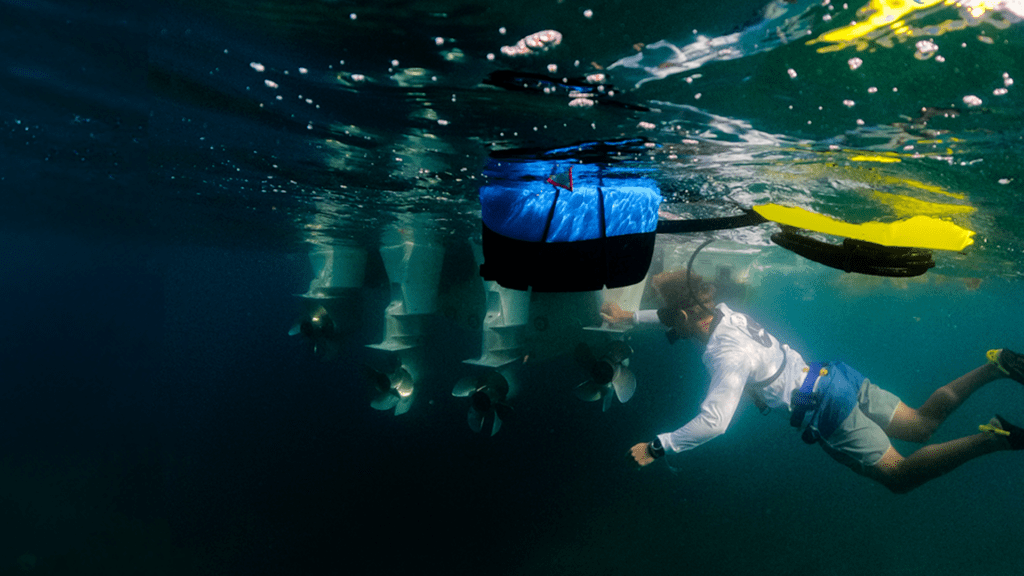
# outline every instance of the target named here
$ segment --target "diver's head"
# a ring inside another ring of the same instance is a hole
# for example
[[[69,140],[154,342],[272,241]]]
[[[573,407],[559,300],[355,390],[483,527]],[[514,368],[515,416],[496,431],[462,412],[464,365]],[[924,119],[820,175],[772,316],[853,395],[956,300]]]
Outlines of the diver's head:
[[[713,314],[715,286],[705,281],[700,276],[683,271],[657,274],[653,279],[655,289],[665,303],[658,311],[659,321],[669,330],[667,335],[671,344],[680,339],[695,337],[700,334],[707,321]]]

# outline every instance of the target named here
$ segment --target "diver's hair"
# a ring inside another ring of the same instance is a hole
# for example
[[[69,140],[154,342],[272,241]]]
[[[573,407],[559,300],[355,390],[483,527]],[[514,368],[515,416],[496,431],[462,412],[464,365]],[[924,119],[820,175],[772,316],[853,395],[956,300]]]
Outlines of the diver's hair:
[[[695,329],[697,321],[707,316],[713,308],[716,289],[714,284],[706,281],[700,276],[696,274],[688,274],[686,270],[658,274],[652,278],[653,286],[665,305],[658,311],[659,321],[668,326],[675,326],[681,311],[685,311],[690,321],[687,323],[691,329]],[[691,334],[680,334],[679,337],[687,337]]]
[[[713,283],[705,281],[700,275],[691,273],[689,275],[685,269],[671,272],[666,272],[655,275],[652,280],[655,290],[666,306],[686,310],[696,307],[705,306],[709,309],[713,307],[716,289]]]

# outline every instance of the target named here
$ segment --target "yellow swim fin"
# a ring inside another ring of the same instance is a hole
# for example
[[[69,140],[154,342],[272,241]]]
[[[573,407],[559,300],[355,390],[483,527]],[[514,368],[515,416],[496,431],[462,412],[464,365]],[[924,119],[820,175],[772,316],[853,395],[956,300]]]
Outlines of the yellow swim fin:
[[[983,425],[979,425],[979,431],[984,432],[993,433],[999,435],[1006,436],[1010,436],[1012,432],[990,425],[985,424]]]
[[[786,207],[775,204],[753,206],[754,211],[767,220],[792,227],[875,243],[885,246],[960,251],[973,243],[974,232],[947,221],[932,217],[920,215],[890,223],[870,222],[859,224],[852,224],[796,207]]]

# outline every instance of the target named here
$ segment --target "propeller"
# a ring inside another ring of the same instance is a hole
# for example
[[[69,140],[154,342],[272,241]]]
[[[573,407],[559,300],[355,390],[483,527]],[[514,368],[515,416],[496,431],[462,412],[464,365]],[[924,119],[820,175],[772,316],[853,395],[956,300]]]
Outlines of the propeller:
[[[500,429],[504,420],[510,419],[514,410],[507,403],[510,388],[508,380],[500,373],[496,371],[490,371],[482,376],[463,378],[457,382],[452,392],[453,396],[470,398],[470,405],[467,415],[467,423],[474,432],[481,432],[487,419],[492,418],[490,435],[494,436]]]
[[[600,347],[596,353],[587,343],[580,343],[574,353],[575,360],[590,374],[590,378],[573,388],[574,394],[583,401],[602,401],[602,411],[607,411],[614,396],[622,403],[627,402],[634,394],[636,387],[636,380],[627,363],[633,352],[632,348],[622,340],[614,340]]]
[[[314,355],[323,360],[328,360],[336,356],[339,350],[339,339],[340,335],[337,327],[329,312],[323,305],[319,305],[304,318],[291,327],[289,331],[289,336],[301,335],[308,339],[313,345]]]
[[[394,408],[396,416],[406,413],[411,406],[415,395],[415,388],[413,378],[407,369],[399,365],[394,371],[387,373],[368,367],[366,369],[367,375],[371,385],[371,398],[370,405],[375,409],[385,411]]]

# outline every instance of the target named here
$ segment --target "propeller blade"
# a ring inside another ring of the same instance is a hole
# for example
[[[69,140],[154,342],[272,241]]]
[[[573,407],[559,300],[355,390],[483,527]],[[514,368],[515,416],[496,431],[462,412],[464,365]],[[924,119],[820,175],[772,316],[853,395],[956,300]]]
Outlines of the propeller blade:
[[[400,399],[398,395],[389,390],[385,392],[375,394],[371,401],[370,405],[375,409],[384,411],[389,410],[397,405]]]
[[[471,377],[464,377],[457,382],[451,394],[456,397],[469,397],[478,389],[478,379]]]
[[[490,396],[484,388],[474,393],[471,397],[471,407],[479,413],[483,415],[493,411],[493,403]]]
[[[475,432],[481,432],[483,425],[484,415],[479,412],[472,407],[470,407],[467,418],[468,426]]]
[[[502,421],[497,412],[495,412],[493,416],[493,422],[491,432],[492,437],[497,434],[501,427]]]
[[[589,402],[596,401],[601,399],[605,390],[604,386],[599,384],[592,380],[588,380],[574,387],[573,391],[578,399]]]
[[[624,366],[620,365],[617,369],[611,383],[618,399],[621,403],[625,403],[634,395],[636,388],[636,380],[631,370]]]
[[[295,336],[301,333],[301,323],[295,323],[289,330],[288,335],[291,336]]]
[[[504,375],[495,370],[487,373],[482,379],[483,386],[487,387],[492,392],[491,396],[497,401],[502,401],[506,399],[508,395],[510,387],[508,382]]]
[[[395,373],[391,375],[391,387],[396,390],[401,397],[408,397],[412,395],[414,391],[414,383],[411,375],[404,367],[400,367]]]
[[[503,421],[507,421],[511,419],[514,415],[515,411],[510,405],[503,403],[497,403],[494,407],[496,415],[500,417]]]
[[[413,403],[414,397],[413,395],[408,395],[410,396],[401,397],[398,401],[395,407],[395,416],[403,414],[409,411]]]
[[[386,374],[369,366],[364,366],[364,375],[371,385],[375,396],[389,393],[391,389],[391,380]]]
[[[614,397],[614,394],[608,393],[604,395],[602,405],[602,412],[606,412],[610,406],[612,402],[612,398]]]

